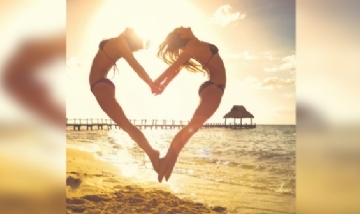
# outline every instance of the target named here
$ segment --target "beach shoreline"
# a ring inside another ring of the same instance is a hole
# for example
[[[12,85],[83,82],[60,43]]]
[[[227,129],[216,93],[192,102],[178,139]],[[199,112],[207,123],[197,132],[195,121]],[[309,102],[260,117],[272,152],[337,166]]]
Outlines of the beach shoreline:
[[[68,214],[73,209],[86,213],[255,213],[295,213],[295,187],[294,160],[295,156],[293,144],[294,134],[294,127],[260,127],[255,130],[234,131],[228,130],[201,130],[192,140],[182,152],[178,159],[176,166],[169,181],[158,182],[156,173],[152,168],[150,160],[142,150],[123,132],[117,130],[67,131],[67,174],[68,182],[67,190]],[[142,130],[154,148],[158,149],[163,157],[175,130]],[[104,196],[104,202],[94,202],[90,199],[93,195]],[[129,198],[137,203],[118,202],[123,198]],[[114,211],[104,206],[104,203],[111,207],[118,206]],[[278,143],[267,144],[268,139]],[[200,206],[206,207],[201,211],[196,209]],[[185,205],[183,201],[192,202]],[[120,192],[121,198],[115,195]],[[214,140],[220,136],[222,140]],[[155,198],[157,202],[150,202]],[[94,211],[97,206],[100,210]],[[236,139],[242,139],[239,143]]]
[[[155,182],[151,182],[141,183],[122,176],[116,166],[98,159],[92,153],[71,148],[67,148],[66,185],[66,205],[67,213],[161,213],[226,213],[226,208],[219,206],[210,207],[204,204],[185,199],[181,199],[173,194],[170,188]]]

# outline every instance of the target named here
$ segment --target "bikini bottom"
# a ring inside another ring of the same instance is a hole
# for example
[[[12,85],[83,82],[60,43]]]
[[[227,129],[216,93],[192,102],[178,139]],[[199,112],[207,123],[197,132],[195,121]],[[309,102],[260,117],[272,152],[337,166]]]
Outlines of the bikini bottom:
[[[91,91],[93,91],[94,86],[99,83],[101,82],[111,85],[115,88],[115,86],[113,82],[109,79],[105,78],[101,78],[95,82],[91,85]]]
[[[226,85],[221,84],[217,84],[211,81],[207,81],[202,84],[201,85],[199,88],[198,93],[200,96],[201,91],[205,88],[209,86],[214,84],[224,92],[225,86]]]

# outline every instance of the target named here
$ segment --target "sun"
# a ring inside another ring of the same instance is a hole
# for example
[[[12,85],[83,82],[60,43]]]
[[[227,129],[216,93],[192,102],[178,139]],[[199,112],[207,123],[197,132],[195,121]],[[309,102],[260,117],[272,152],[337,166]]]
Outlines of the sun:
[[[181,26],[194,28],[201,32],[205,32],[204,25],[203,15],[190,1],[166,0],[139,0],[135,1],[121,0],[110,0],[103,3],[103,4],[93,16],[92,25],[88,27],[92,33],[87,35],[91,35],[98,40],[100,38],[112,37],[120,34],[127,27],[134,29],[141,38],[151,41],[151,44],[157,46],[173,29]]]
[[[115,37],[119,35],[127,28],[132,28],[138,36],[145,40],[150,40],[150,47],[146,50],[138,52],[134,55],[152,79],[156,79],[168,66],[157,57],[157,50],[160,44],[173,29],[181,26],[186,27],[191,27],[198,32],[207,34],[201,16],[201,12],[188,1],[168,0],[139,0],[135,1],[121,0],[109,0],[102,4],[93,15],[85,32],[86,37],[83,38],[79,53],[81,57],[89,61],[94,57],[93,55],[97,50],[97,44],[103,39]],[[189,94],[198,89],[187,87],[182,87],[180,83],[186,83],[195,87],[198,81],[197,75],[189,76],[187,74],[179,75],[176,80],[166,89],[166,93],[155,97],[150,93],[148,93],[148,88],[141,80],[125,81],[136,77],[130,67],[123,60],[119,60],[118,66],[121,71],[119,75],[116,75],[112,80],[118,84],[117,88],[127,90],[131,88],[137,93],[141,99],[136,106],[133,101],[134,96],[128,96],[117,91],[118,98],[122,101],[121,105],[127,110],[127,114],[136,116],[136,107],[144,105],[151,106],[155,109],[147,112],[148,116],[145,118],[162,117],[168,112],[168,108],[180,108],[182,100],[178,98],[184,94]],[[196,106],[188,105],[191,110],[179,109],[176,117],[187,118]],[[194,94],[194,98],[185,98],[195,105],[198,103],[198,98]],[[175,107],[170,107],[170,104],[175,105]],[[181,93],[177,90],[181,87]],[[174,115],[168,115],[169,118]]]

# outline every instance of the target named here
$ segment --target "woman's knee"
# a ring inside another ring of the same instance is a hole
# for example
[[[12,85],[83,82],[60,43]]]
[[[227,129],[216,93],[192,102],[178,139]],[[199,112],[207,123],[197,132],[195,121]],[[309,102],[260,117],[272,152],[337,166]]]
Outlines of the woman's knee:
[[[130,134],[131,133],[137,132],[138,130],[136,126],[127,121],[120,124],[120,125],[122,129],[126,132]]]
[[[191,122],[186,126],[186,130],[187,129],[189,133],[194,133],[196,132],[202,127],[203,123],[199,122]]]

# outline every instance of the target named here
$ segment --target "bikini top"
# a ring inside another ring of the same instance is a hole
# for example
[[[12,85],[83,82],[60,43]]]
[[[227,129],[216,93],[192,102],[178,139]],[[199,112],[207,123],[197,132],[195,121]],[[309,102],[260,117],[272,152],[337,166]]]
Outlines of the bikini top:
[[[205,68],[206,66],[210,61],[213,57],[215,55],[219,52],[218,48],[214,45],[210,43],[206,43],[209,45],[210,50],[212,54],[212,55],[209,59],[202,67],[204,70],[204,66]]]
[[[99,44],[99,49],[103,50],[103,49],[105,45],[108,41],[109,40],[102,40]]]
[[[218,49],[215,45],[208,43],[209,45],[210,50],[213,56],[214,55],[218,53]]]
[[[114,68],[114,72],[116,68],[117,71],[119,71],[117,66],[115,60],[114,60],[109,56],[108,55],[103,49],[105,45],[108,41],[109,40],[102,40],[99,44],[99,49],[104,52],[107,57],[112,61],[115,67]]]

